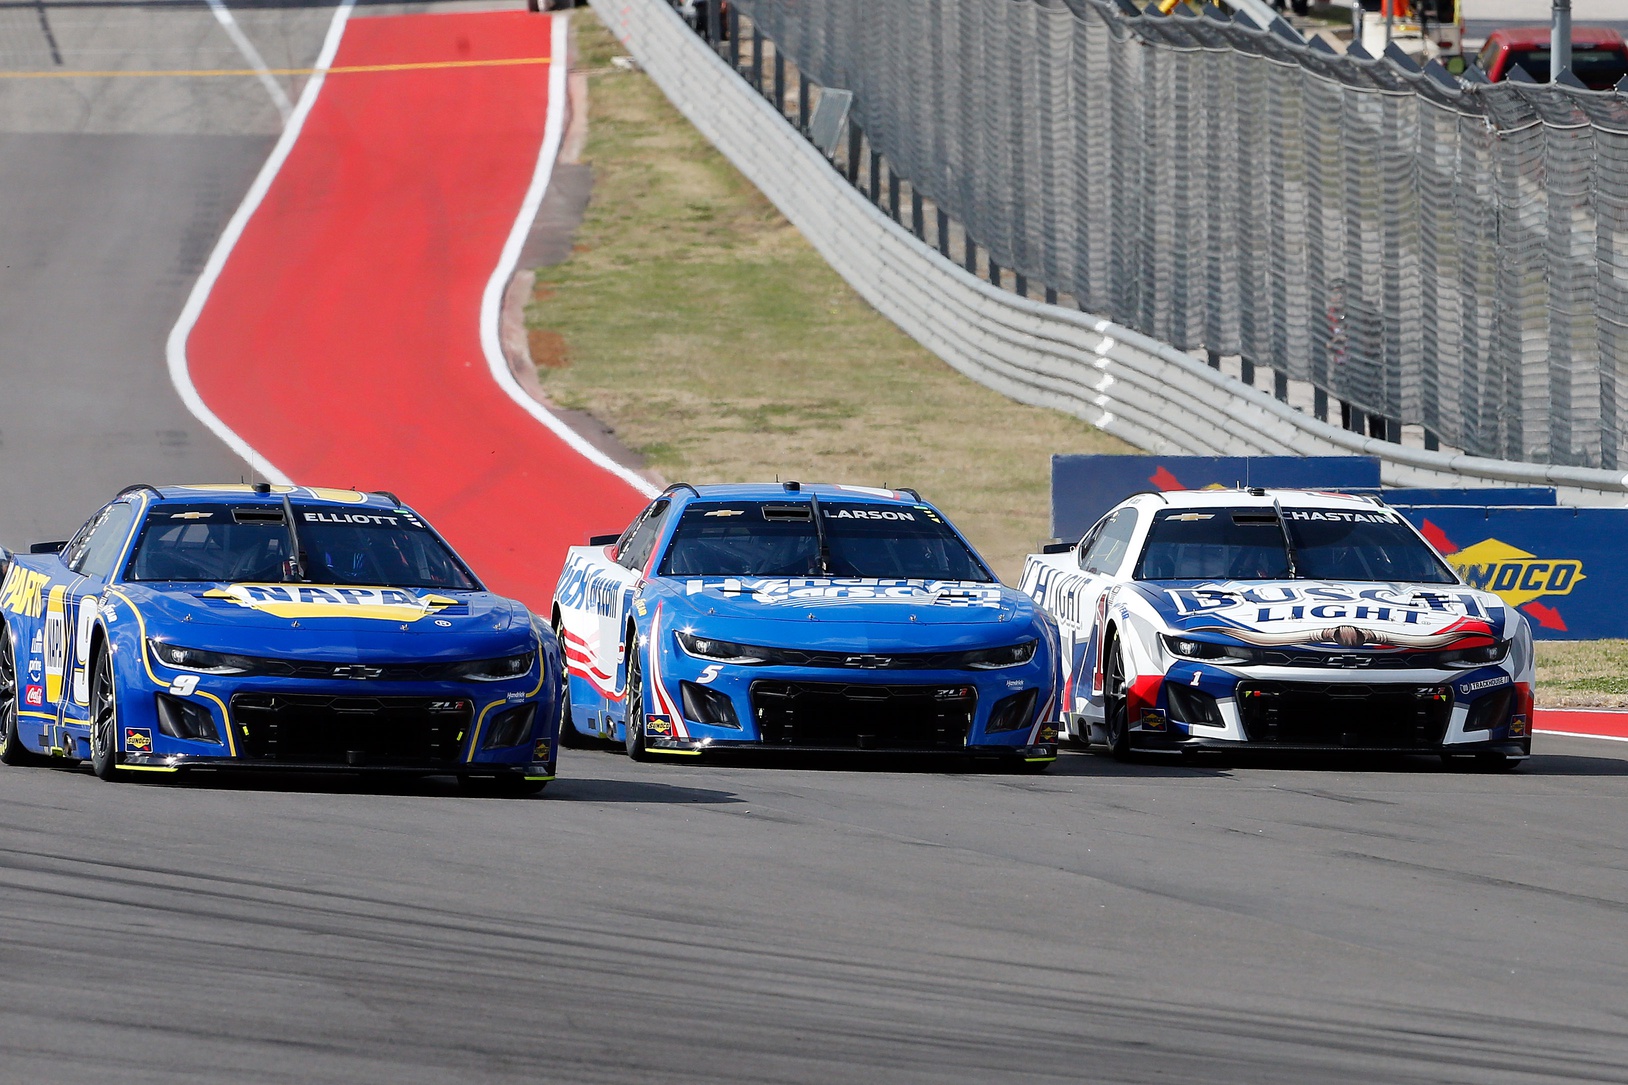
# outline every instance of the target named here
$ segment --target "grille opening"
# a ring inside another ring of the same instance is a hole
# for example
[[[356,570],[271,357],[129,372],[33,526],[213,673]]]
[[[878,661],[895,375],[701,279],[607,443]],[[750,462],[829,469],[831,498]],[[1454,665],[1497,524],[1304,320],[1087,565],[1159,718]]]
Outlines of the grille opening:
[[[740,724],[731,698],[719,691],[710,689],[690,681],[681,681],[682,709],[685,718],[702,724],[725,727],[740,730]]]
[[[1472,704],[1467,717],[1465,727],[1466,731],[1488,730],[1508,726],[1513,706],[1513,688],[1509,687],[1481,697]]]
[[[530,734],[535,714],[535,704],[526,704],[511,708],[497,715],[487,726],[481,745],[481,749],[492,749],[518,746],[526,742]]]
[[[232,718],[241,731],[241,756],[256,760],[287,763],[372,766],[448,765],[456,762],[472,717],[472,702],[461,698],[363,697],[242,693],[231,698]]]
[[[1380,749],[1431,749],[1441,746],[1453,708],[1452,687],[1409,684],[1354,684],[1298,682],[1255,682],[1240,684],[1235,694],[1246,736],[1253,743]]]
[[[1038,689],[1030,689],[1007,697],[996,704],[985,727],[985,734],[1005,733],[1026,728],[1032,723],[1038,694]]]
[[[1215,727],[1224,726],[1216,699],[1212,695],[1190,687],[1167,683],[1166,687],[1170,716],[1177,722]]]
[[[186,700],[166,694],[155,694],[159,727],[162,733],[171,737],[220,744],[221,739],[212,716],[206,707],[196,702]]]
[[[870,685],[759,680],[749,686],[752,708],[763,745],[831,748],[924,750],[964,748],[976,709],[976,687],[948,685]]]

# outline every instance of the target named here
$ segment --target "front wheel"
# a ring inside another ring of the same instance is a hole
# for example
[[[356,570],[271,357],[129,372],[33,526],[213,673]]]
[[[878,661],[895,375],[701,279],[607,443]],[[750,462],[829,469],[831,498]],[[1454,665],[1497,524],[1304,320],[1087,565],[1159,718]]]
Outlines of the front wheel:
[[[33,757],[22,743],[19,732],[18,695],[15,660],[9,632],[4,623],[0,623],[0,762],[9,765],[29,764]]]
[[[627,755],[635,761],[646,760],[644,695],[642,688],[642,671],[636,637],[630,637],[625,688],[625,707],[624,736]]]
[[[1106,752],[1110,754],[1117,760],[1129,760],[1130,748],[1128,713],[1128,694],[1122,648],[1117,641],[1112,646],[1110,659],[1104,682],[1104,723]]]
[[[118,779],[120,774],[117,764],[117,699],[110,651],[104,642],[97,655],[94,666],[91,694],[91,763],[96,776],[107,781]]]

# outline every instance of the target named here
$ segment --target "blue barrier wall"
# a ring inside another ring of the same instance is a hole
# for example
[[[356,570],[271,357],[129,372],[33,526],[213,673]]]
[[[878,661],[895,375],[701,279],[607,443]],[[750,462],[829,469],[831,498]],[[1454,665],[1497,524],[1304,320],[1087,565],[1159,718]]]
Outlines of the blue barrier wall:
[[[1528,617],[1535,636],[1541,639],[1595,639],[1628,637],[1628,568],[1622,560],[1624,539],[1628,539],[1628,508],[1408,506],[1398,508],[1439,549],[1471,585],[1493,591]]]
[[[1551,487],[1496,487],[1498,488],[1429,489],[1400,488],[1384,490],[1382,495],[1388,504],[1399,507],[1404,506],[1554,506],[1558,505],[1556,488]]]
[[[1255,486],[1379,493],[1380,485],[1379,460],[1374,457],[1229,457],[1062,455],[1052,457],[1052,535],[1075,542],[1110,508],[1138,492]]]

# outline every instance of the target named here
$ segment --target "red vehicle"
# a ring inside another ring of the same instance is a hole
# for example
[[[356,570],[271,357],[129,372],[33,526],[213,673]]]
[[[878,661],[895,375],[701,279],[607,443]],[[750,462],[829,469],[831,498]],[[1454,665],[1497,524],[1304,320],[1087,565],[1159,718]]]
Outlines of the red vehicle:
[[[1477,63],[1493,82],[1508,79],[1517,65],[1537,82],[1549,82],[1551,55],[1549,26],[1500,28],[1491,34],[1477,57]],[[1605,27],[1573,26],[1572,31],[1572,71],[1586,86],[1596,90],[1610,90],[1628,74],[1628,46],[1619,32]]]

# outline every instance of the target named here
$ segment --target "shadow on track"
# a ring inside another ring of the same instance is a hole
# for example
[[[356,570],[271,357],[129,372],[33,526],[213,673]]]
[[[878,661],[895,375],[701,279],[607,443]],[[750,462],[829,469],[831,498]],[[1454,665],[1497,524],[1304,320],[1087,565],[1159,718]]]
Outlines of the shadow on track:
[[[286,773],[263,770],[240,772],[195,770],[175,776],[133,779],[117,786],[163,787],[180,791],[227,791],[323,795],[367,795],[435,799],[496,799],[623,804],[736,804],[744,801],[732,792],[649,781],[582,778],[559,779],[549,784],[545,792],[532,796],[504,796],[487,791],[466,789],[452,777],[393,776],[388,774]]]

